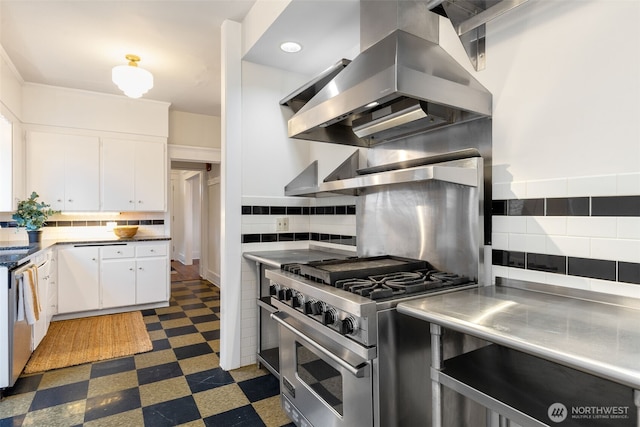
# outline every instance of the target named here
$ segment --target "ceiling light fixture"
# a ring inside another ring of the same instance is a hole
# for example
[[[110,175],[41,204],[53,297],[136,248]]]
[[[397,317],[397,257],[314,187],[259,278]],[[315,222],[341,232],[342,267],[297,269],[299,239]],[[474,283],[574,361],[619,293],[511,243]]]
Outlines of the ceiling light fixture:
[[[153,87],[153,75],[148,71],[137,66],[140,59],[137,55],[127,54],[125,58],[129,61],[128,65],[115,66],[112,70],[112,80],[129,98],[139,98]]]
[[[284,42],[280,45],[280,49],[285,52],[290,53],[294,53],[298,52],[302,50],[302,46],[298,43],[289,41],[290,42]]]

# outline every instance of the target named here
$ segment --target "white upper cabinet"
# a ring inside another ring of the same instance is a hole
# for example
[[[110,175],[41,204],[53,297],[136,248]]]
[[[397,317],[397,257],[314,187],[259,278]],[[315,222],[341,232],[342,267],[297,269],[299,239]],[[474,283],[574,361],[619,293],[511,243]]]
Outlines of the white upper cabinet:
[[[165,144],[156,142],[109,139],[102,139],[102,211],[164,211],[166,204],[166,170],[167,166]]]
[[[53,209],[65,211],[96,211],[100,209],[99,188],[99,166],[100,146],[98,137],[79,135],[72,135],[38,132],[30,132],[27,139],[27,166],[26,171],[27,193],[34,191],[40,195],[39,201],[50,204]]]
[[[0,212],[8,212],[14,210],[13,195],[13,170],[12,166],[13,140],[12,136],[13,132],[12,123],[0,113]]]

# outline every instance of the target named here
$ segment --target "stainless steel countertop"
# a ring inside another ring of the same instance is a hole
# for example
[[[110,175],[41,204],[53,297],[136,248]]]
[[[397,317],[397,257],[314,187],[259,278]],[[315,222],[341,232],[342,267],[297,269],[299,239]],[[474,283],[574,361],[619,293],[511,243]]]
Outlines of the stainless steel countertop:
[[[272,251],[246,252],[242,255],[246,258],[260,263],[270,267],[280,268],[282,264],[295,263],[305,263],[313,261],[318,261],[332,259],[342,259],[358,255],[354,252],[352,253],[345,251],[336,250],[314,247],[309,249],[276,250]]]
[[[432,296],[401,303],[397,307],[398,312],[521,351],[638,389],[640,388],[640,310],[619,305],[503,286],[490,286]]]

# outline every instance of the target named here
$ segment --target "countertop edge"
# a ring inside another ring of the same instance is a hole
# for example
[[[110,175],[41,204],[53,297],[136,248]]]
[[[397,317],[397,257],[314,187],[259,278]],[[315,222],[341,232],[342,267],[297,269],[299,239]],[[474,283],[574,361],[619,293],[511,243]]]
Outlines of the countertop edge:
[[[5,267],[8,269],[12,269],[28,261],[44,251],[52,248],[58,245],[98,245],[107,244],[130,243],[156,241],[170,241],[172,237],[166,236],[135,236],[130,238],[124,238],[112,239],[114,238],[75,239],[63,240],[51,239],[43,240],[39,245],[25,245],[24,242],[17,242],[8,248],[28,248],[28,252],[21,258],[15,261],[2,261],[2,251],[0,248],[0,267]]]
[[[268,251],[248,251],[243,253],[244,258],[275,268],[280,268],[282,264],[300,262],[306,262],[318,260],[324,260],[334,258],[343,259],[349,257],[356,256],[356,253],[337,249],[321,247],[310,247],[307,249],[285,249]],[[310,257],[311,254],[315,255]]]

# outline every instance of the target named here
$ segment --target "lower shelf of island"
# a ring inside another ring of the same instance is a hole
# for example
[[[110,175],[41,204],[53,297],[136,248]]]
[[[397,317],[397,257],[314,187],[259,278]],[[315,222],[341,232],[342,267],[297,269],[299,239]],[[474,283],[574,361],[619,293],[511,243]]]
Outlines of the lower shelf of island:
[[[595,425],[608,425],[607,422],[619,422],[623,425],[638,425],[638,417],[633,398],[633,389],[624,385],[518,351],[493,344],[444,361],[443,369],[437,373],[438,381],[443,385],[471,399],[521,425],[534,426],[545,426],[554,425],[564,416],[563,426],[584,426],[586,421]]]

